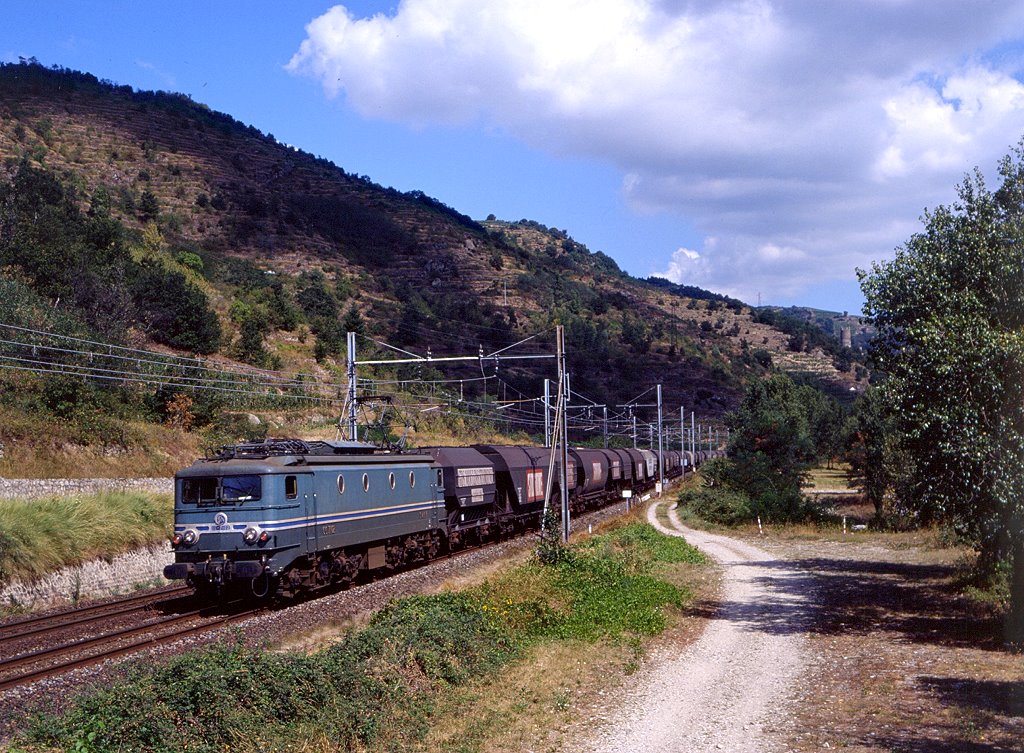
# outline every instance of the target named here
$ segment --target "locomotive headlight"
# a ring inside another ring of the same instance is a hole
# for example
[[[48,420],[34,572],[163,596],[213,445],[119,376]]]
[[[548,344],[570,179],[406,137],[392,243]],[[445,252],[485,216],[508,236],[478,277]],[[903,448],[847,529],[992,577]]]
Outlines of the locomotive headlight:
[[[181,541],[186,545],[190,546],[194,544],[198,541],[199,535],[197,531],[193,529],[187,529],[181,536]]]
[[[182,534],[175,534],[171,540],[171,544],[176,547],[182,543]]]
[[[243,539],[245,543],[251,545],[256,543],[260,538],[261,533],[258,528],[249,526],[243,533]]]

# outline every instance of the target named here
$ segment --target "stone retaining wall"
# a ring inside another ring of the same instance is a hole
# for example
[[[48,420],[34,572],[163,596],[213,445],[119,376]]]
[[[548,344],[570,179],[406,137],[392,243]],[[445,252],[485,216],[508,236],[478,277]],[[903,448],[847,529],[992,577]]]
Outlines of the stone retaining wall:
[[[162,576],[163,566],[174,561],[169,542],[161,542],[147,548],[119,555],[109,561],[101,559],[93,560],[78,566],[65,568],[50,574],[33,583],[23,583],[16,580],[0,589],[0,605],[7,607],[19,607],[33,610],[75,603],[81,599],[98,598],[120,593],[127,593],[139,587],[167,584]]]
[[[78,566],[65,568],[30,583],[16,581],[0,586],[0,606],[36,609],[65,605],[85,598],[97,598],[130,591],[141,585],[165,584],[162,574],[163,566],[174,561],[169,542],[161,542],[148,548],[122,554],[110,559],[97,559]],[[141,490],[169,494],[173,494],[173,478],[35,479],[0,479],[0,499],[33,499],[80,494],[94,494],[105,491]]]
[[[78,494],[94,494],[105,491],[141,490],[169,494],[173,493],[173,478],[105,478],[83,479],[8,479],[0,478],[0,499],[31,499]]]

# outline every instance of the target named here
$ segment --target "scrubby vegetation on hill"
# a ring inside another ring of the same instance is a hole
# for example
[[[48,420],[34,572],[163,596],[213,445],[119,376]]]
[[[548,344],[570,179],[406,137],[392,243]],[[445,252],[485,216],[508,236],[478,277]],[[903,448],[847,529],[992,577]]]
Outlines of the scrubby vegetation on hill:
[[[553,325],[565,325],[574,390],[615,405],[660,382],[669,402],[710,418],[737,404],[746,382],[781,366],[845,394],[858,377],[820,341],[808,342],[797,355],[790,350],[791,336],[734,299],[661,280],[639,281],[622,272],[613,259],[537,222],[475,221],[419,191],[399,193],[290,146],[179,94],[136,91],[80,73],[29,63],[0,67],[0,282],[15,292],[1,312],[0,322],[49,331],[58,326],[92,340],[211,356],[223,363],[304,373],[304,379],[335,385],[341,380],[347,330],[361,333],[360,354],[374,352],[373,339],[434,356],[494,351],[539,332],[532,346],[553,349]],[[124,402],[154,406],[145,417],[167,415],[166,403],[180,393],[198,405],[211,400],[193,388],[166,395],[113,382],[134,396]],[[469,380],[481,376],[481,363],[446,369],[444,376],[467,379],[459,396],[496,400],[493,363],[486,382]],[[501,381],[527,395],[540,395],[544,373],[534,366],[501,364]],[[367,369],[367,375],[404,380],[443,376],[436,368],[409,367]],[[2,378],[22,392],[36,378],[8,371]],[[229,396],[221,402],[238,409],[258,407]],[[11,410],[25,403],[5,397],[0,402]],[[0,441],[26,441],[0,429]],[[198,410],[191,429],[202,425]]]

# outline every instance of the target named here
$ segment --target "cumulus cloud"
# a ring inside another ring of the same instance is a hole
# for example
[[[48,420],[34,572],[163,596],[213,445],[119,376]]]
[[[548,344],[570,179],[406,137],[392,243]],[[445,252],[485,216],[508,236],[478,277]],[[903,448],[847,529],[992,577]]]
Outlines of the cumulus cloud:
[[[923,207],[949,200],[952,185],[972,166],[991,167],[1024,132],[1024,92],[1019,61],[987,54],[991,49],[1020,49],[1024,6],[1014,1],[909,0],[905,2],[824,3],[814,0],[402,0],[394,14],[360,18],[338,5],[312,21],[288,69],[318,77],[329,96],[342,96],[361,115],[415,125],[476,123],[503,130],[551,154],[598,158],[622,169],[624,199],[639,212],[675,212],[705,236],[704,247],[650,260],[671,279],[749,296],[755,289],[794,293],[820,281],[851,276],[853,267],[881,257],[907,237]]]

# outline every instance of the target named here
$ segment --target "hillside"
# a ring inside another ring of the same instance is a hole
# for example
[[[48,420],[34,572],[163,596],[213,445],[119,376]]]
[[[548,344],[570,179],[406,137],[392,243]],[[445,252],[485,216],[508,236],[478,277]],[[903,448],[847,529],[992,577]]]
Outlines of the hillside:
[[[308,373],[313,380],[343,382],[345,329],[361,329],[372,339],[433,356],[495,350],[542,331],[538,344],[550,349],[552,326],[564,323],[574,390],[600,401],[623,402],[659,382],[664,384],[667,410],[683,405],[710,419],[734,405],[746,379],[763,374],[770,365],[808,374],[838,395],[859,384],[852,364],[792,338],[738,301],[659,280],[642,281],[624,274],[609,256],[592,252],[565,233],[528,221],[473,220],[423,194],[385,188],[177,94],[138,92],[85,74],[30,64],[0,66],[0,280],[26,302],[1,309],[3,324],[32,324],[43,331],[62,315],[66,331],[107,342],[174,353],[203,353],[226,369],[248,365]],[[538,396],[545,372],[535,367],[501,365],[504,388]],[[442,374],[435,369],[372,369],[371,374],[409,379]],[[475,364],[442,372],[457,378],[479,377],[482,366]],[[493,380],[464,385],[468,395],[496,389]],[[52,222],[50,233],[35,219],[41,209]],[[0,441],[16,441],[9,429]]]
[[[771,311],[785,316],[789,318],[806,322],[819,328],[829,336],[857,350],[866,351],[870,342],[874,335],[874,328],[865,322],[862,317],[845,311],[838,312],[798,306],[784,307],[776,307],[764,306],[758,311]]]

